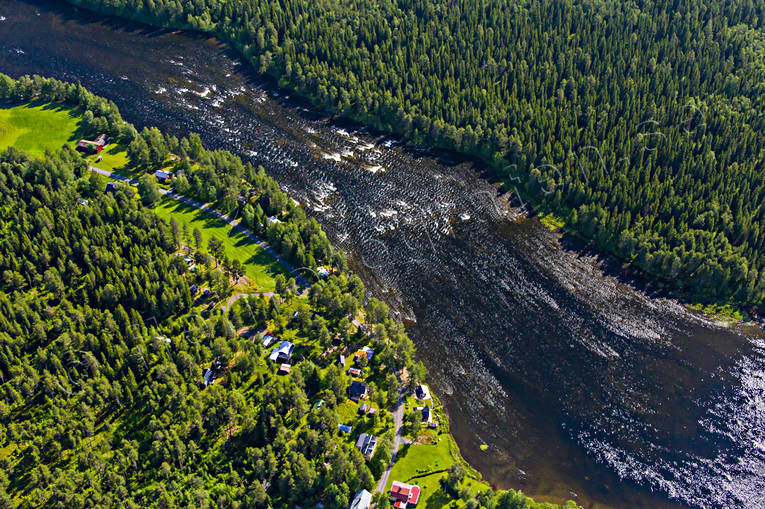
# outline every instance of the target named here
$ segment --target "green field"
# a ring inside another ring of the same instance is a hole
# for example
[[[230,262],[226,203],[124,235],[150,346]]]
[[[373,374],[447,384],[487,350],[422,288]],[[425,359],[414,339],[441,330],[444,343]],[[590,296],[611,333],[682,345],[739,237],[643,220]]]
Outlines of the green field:
[[[54,150],[65,144],[77,141],[77,133],[80,122],[80,115],[78,111],[56,104],[33,103],[10,106],[0,106],[0,150],[11,146],[33,157],[41,155],[47,150]]]
[[[281,273],[288,277],[288,271],[262,248],[239,232],[231,232],[231,227],[221,220],[212,215],[170,198],[164,197],[160,204],[154,209],[155,213],[169,222],[171,218],[176,220],[182,228],[186,223],[190,237],[195,227],[201,232],[204,250],[210,237],[215,237],[222,241],[226,255],[231,261],[239,260],[245,268],[246,276],[257,286],[259,291],[273,291],[275,287],[274,275]],[[183,240],[188,243],[194,241]]]
[[[447,470],[452,464],[461,462],[452,452],[452,447],[457,448],[449,435],[440,435],[440,440],[433,444],[423,444],[403,445],[399,450],[386,487],[386,492],[390,490],[393,481],[396,480],[419,486],[422,489],[418,507],[434,508],[441,507],[454,503],[460,506],[464,505],[463,500],[455,501],[441,488],[440,480],[447,476]],[[488,485],[484,482],[473,479],[466,475],[464,483],[474,491],[487,489]]]

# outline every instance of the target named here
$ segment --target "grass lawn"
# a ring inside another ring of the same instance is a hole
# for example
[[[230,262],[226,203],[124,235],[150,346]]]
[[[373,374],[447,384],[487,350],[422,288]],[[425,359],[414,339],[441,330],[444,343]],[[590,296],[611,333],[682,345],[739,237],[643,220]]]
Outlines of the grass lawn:
[[[239,232],[231,232],[231,227],[212,215],[167,197],[164,197],[160,204],[155,207],[154,212],[165,220],[175,219],[182,228],[185,223],[188,228],[189,236],[191,236],[194,228],[198,229],[202,236],[204,250],[210,237],[216,237],[223,242],[224,252],[231,261],[238,259],[244,267],[246,276],[256,285],[259,291],[273,291],[275,287],[274,277],[280,273],[288,277],[288,271],[277,261],[256,244]]]
[[[129,162],[125,146],[121,144],[111,143],[105,147],[103,151],[99,154],[86,157],[86,161],[91,165],[104,170],[110,171],[130,177],[134,176],[128,169]],[[97,161],[98,156],[102,156],[102,161]]]
[[[79,129],[81,117],[79,111],[67,108],[59,104],[35,102],[33,103],[9,106],[0,104],[0,150],[11,146],[33,157],[41,155],[48,149],[53,150],[59,148],[64,144],[76,142],[79,137],[77,133]]]
[[[430,508],[443,507],[451,503],[453,499],[441,489],[440,479],[446,476],[448,468],[459,461],[452,452],[452,447],[456,451],[456,446],[449,435],[439,435],[440,440],[433,444],[418,444],[402,446],[397,455],[386,489],[389,491],[393,481],[396,480],[419,486],[421,490],[420,501],[417,506]],[[467,475],[463,484],[470,487],[474,492],[486,489],[488,485],[484,482],[473,479]],[[462,507],[465,503],[460,500],[456,503]]]

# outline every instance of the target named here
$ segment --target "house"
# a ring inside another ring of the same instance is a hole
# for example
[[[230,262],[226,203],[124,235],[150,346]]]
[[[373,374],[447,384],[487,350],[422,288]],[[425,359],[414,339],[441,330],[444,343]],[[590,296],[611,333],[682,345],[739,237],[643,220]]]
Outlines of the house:
[[[346,363],[346,361],[345,356],[341,354],[338,359],[337,364],[340,366],[345,367]]]
[[[154,174],[158,181],[163,182],[163,183],[168,181],[167,180],[171,178],[171,173],[166,171],[161,170],[157,170]]]
[[[369,414],[372,415],[376,414],[377,413],[377,409],[373,407],[371,407],[368,411]]]
[[[432,399],[428,386],[423,384],[420,384],[416,386],[415,394],[417,398],[423,401]]]
[[[108,184],[107,182],[104,193],[114,193],[117,191],[118,187],[116,182],[109,182]]]
[[[433,421],[431,421],[428,426],[430,429],[434,429],[434,430],[438,428],[438,423]]]
[[[349,509],[369,509],[371,505],[372,499],[372,494],[364,489],[357,492],[352,501],[350,505]]]
[[[87,140],[83,139],[79,140],[75,150],[88,154],[93,154],[98,153],[102,151],[104,146],[108,145],[108,139],[105,134],[101,134],[94,140]]]
[[[422,422],[425,423],[431,423],[432,421],[432,413],[430,407],[426,406],[424,407],[423,407],[421,411],[422,417]]]
[[[394,480],[391,487],[390,496],[391,502],[393,502],[394,507],[401,509],[409,507],[415,507],[418,501],[420,493],[420,490],[419,486],[411,485],[398,481]]]
[[[367,459],[371,459],[374,453],[377,443],[377,437],[366,433],[362,433],[359,437],[356,443],[356,446]]]
[[[342,424],[338,424],[338,430],[341,432],[345,433],[349,433],[352,431],[352,427],[347,425]]]
[[[277,373],[277,374],[281,375],[285,375],[290,373],[291,371],[291,365],[284,363],[282,363]]]
[[[358,413],[361,415],[365,415],[367,412],[370,406],[365,403],[362,403],[359,408]]]
[[[211,384],[214,383],[215,377],[215,373],[214,369],[210,368],[209,368],[207,369],[206,369],[203,375],[204,386],[206,387]]]
[[[371,361],[374,353],[373,349],[367,346],[364,346],[359,350],[355,353],[355,357],[358,361],[359,360],[364,357],[368,357],[366,358]]]
[[[367,384],[363,382],[357,381],[353,381],[348,388],[349,398],[354,401],[358,401],[367,397]]]
[[[274,216],[271,216],[267,218],[268,225],[269,224],[277,224],[281,223],[281,220],[280,220]]]
[[[275,342],[277,338],[270,332],[272,331],[266,331],[263,337],[263,346],[264,348],[268,348],[271,344]]]
[[[270,360],[276,362],[280,362],[289,361],[293,352],[294,348],[294,344],[288,341],[282,341],[278,346],[274,348],[270,356]]]
[[[357,368],[349,368],[348,370],[348,374],[355,377],[359,377],[361,374],[361,370]]]

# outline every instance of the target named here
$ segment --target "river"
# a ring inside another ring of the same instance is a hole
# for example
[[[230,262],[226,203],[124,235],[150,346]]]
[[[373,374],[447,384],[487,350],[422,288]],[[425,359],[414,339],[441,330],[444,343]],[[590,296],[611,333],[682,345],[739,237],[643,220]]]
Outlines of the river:
[[[55,3],[0,0],[0,71],[13,76],[35,73],[81,83],[91,91],[114,100],[127,120],[139,127],[155,125],[172,134],[198,131],[207,146],[227,149],[265,167],[326,229],[334,243],[347,251],[352,265],[374,294],[387,301],[405,322],[431,375],[433,389],[446,406],[454,434],[465,457],[496,487],[517,487],[539,499],[559,502],[571,497],[586,508],[763,507],[765,503],[765,345],[758,327],[721,327],[667,299],[650,296],[613,276],[603,261],[566,241],[500,198],[475,165],[339,122],[276,90],[272,84],[253,75],[239,59],[216,40],[195,34],[152,29],[98,16]]]

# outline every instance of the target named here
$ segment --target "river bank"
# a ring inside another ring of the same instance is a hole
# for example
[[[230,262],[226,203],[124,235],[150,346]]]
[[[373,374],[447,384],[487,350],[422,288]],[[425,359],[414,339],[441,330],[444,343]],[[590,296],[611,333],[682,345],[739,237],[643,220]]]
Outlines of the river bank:
[[[494,486],[518,488],[540,500],[575,500],[584,507],[678,507],[669,498],[700,507],[731,504],[757,508],[756,472],[762,458],[754,446],[763,427],[739,425],[756,393],[757,331],[717,328],[666,299],[655,299],[604,273],[597,257],[573,251],[535,220],[516,213],[496,215],[495,191],[468,162],[440,160],[399,145],[398,141],[335,122],[291,99],[250,73],[232,53],[213,39],[114,22],[50,3],[8,1],[0,13],[7,18],[0,33],[0,68],[10,75],[37,73],[80,82],[96,93],[113,98],[127,119],[141,127],[152,124],[173,135],[199,132],[208,147],[225,148],[266,167],[327,231],[332,241],[349,253],[349,262],[376,296],[385,299],[405,321],[450,418],[451,428],[463,454]]]

